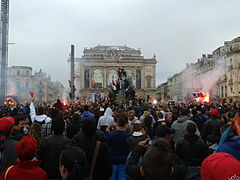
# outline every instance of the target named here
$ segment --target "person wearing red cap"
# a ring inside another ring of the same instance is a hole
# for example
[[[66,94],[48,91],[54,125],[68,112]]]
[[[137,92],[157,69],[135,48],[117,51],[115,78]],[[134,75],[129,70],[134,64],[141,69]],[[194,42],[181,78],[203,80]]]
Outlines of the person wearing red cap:
[[[226,153],[214,153],[204,160],[201,166],[201,179],[204,180],[239,180],[240,178],[240,162],[231,155]]]
[[[37,145],[36,140],[30,135],[23,137],[23,139],[19,141],[17,145],[16,146],[16,150],[18,159],[15,166],[11,166],[6,169],[5,170],[2,175],[1,174],[0,180],[28,180],[32,179],[37,180],[47,180],[47,176],[45,172],[40,167],[39,169],[40,162],[34,159],[36,153]]]
[[[208,135],[213,135],[217,136],[218,140],[221,136],[220,131],[220,127],[225,123],[219,119],[218,120],[218,115],[219,113],[217,109],[211,109],[210,116],[211,114],[211,118],[207,121],[205,122],[202,130],[202,134],[201,135],[204,140],[205,140]]]
[[[14,118],[10,117],[3,117],[5,118],[0,118],[0,175],[4,169],[14,164],[17,158],[17,155],[15,149],[16,145],[18,142],[10,137],[10,134],[13,127],[15,121]]]

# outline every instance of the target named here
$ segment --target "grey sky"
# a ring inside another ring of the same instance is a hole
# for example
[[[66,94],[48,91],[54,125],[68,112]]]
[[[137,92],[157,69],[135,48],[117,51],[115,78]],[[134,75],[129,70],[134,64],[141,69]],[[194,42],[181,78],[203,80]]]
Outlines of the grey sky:
[[[240,0],[10,0],[10,29],[9,42],[15,42],[16,44],[9,47],[9,65],[21,65],[32,66],[34,71],[41,69],[51,75],[53,80],[59,80],[66,85],[69,78],[69,65],[66,61],[70,52],[70,43],[75,44],[76,50],[76,57],[81,56],[84,47],[93,47],[99,44],[104,45],[125,45],[135,48],[141,48],[142,53],[145,57],[151,58],[155,52],[158,61],[157,68],[157,84],[167,80],[168,77],[182,70],[187,62],[193,62],[204,53],[211,53],[213,50],[222,45],[225,40],[231,40],[239,35],[240,25],[239,21],[240,17],[239,10],[240,4]]]

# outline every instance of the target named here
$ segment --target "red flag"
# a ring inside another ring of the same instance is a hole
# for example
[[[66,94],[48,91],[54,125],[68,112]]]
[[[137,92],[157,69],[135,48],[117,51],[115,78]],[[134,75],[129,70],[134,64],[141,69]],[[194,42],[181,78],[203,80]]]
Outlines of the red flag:
[[[31,91],[29,92],[31,97],[33,97],[35,93]]]

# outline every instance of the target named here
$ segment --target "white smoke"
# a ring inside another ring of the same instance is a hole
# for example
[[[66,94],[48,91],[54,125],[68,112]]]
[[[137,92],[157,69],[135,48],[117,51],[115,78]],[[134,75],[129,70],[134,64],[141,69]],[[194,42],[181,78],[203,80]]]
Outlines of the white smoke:
[[[218,82],[224,79],[225,78],[226,62],[220,59],[218,60],[207,60],[203,61],[203,65],[192,69],[192,70],[189,71],[194,73],[190,73],[186,71],[183,72],[182,76],[186,78],[184,80],[183,83],[182,90],[183,94],[182,94],[185,99],[186,97],[187,96],[192,95],[193,92],[212,92],[216,90]],[[192,66],[196,65],[197,63],[201,63],[200,61],[193,65],[192,63]],[[203,68],[199,71],[196,71],[200,69],[198,68]],[[210,65],[212,63],[215,65]]]
[[[201,91],[205,92],[209,92],[216,87],[218,81],[223,79],[224,78],[225,70],[225,62],[220,62],[216,61],[215,64],[215,68],[212,70],[205,73],[201,75],[201,79],[202,89]]]
[[[8,79],[7,82],[7,96],[16,96],[17,91],[15,86],[14,83],[13,81],[12,83],[12,81]]]

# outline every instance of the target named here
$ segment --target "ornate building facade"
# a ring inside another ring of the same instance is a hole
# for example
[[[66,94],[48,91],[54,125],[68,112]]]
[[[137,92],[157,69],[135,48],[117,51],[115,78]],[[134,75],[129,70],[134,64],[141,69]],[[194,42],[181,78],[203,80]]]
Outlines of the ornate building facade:
[[[130,81],[134,86],[136,90],[136,94],[140,97],[142,97],[150,100],[156,98],[156,65],[157,61],[155,55],[153,58],[147,59],[142,56],[140,50],[133,49],[126,46],[98,46],[89,49],[87,48],[84,49],[82,58],[76,58],[74,62],[77,62],[76,77],[76,84],[77,90],[76,97],[79,97],[82,102],[94,102],[97,94],[103,97],[107,96],[110,90],[110,86],[113,80],[118,80],[118,74],[117,70],[118,66],[125,69],[127,76]]]

